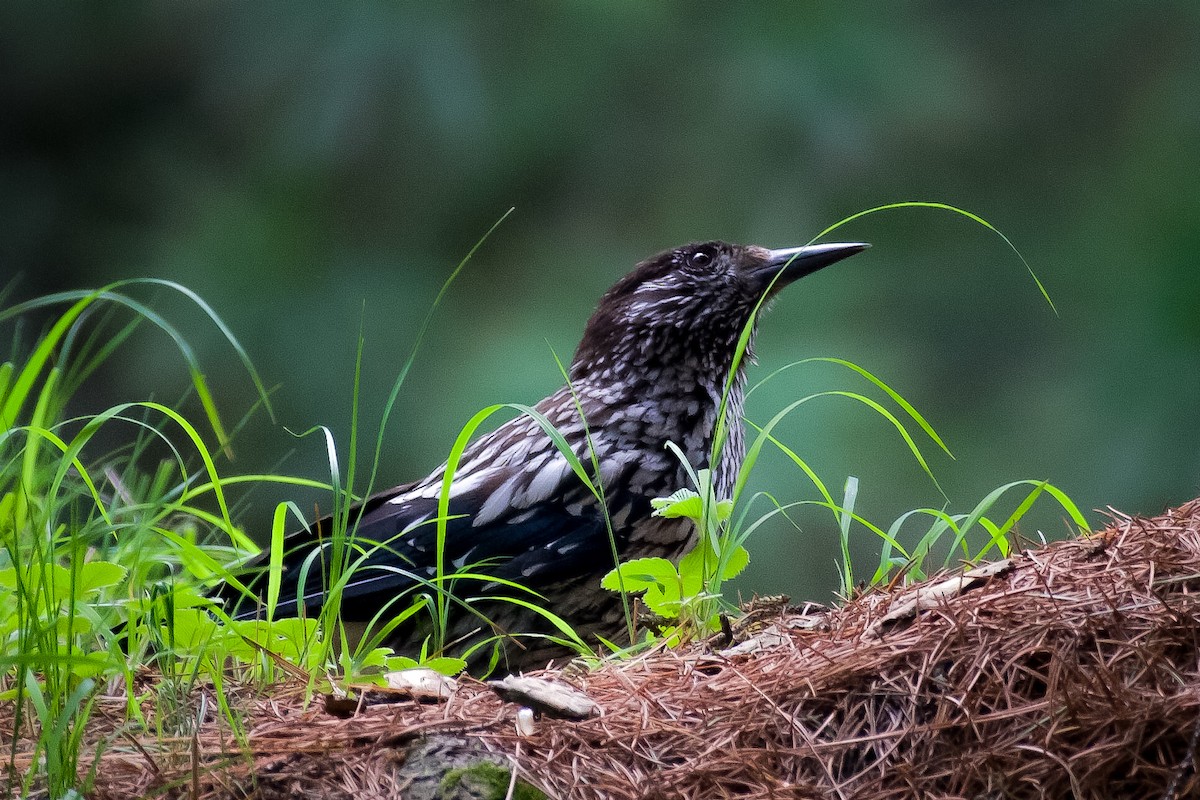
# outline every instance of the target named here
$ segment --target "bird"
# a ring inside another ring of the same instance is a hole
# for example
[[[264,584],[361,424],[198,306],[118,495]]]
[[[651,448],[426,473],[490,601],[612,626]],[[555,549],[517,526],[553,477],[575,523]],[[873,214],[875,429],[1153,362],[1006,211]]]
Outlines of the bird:
[[[869,248],[866,243],[826,243],[780,249],[713,241],[678,246],[643,261],[602,295],[567,368],[567,384],[533,406],[538,416],[522,413],[472,441],[461,454],[449,484],[441,573],[437,569],[437,523],[446,463],[422,479],[374,494],[350,510],[349,522],[361,563],[345,582],[339,607],[342,620],[366,622],[397,599],[427,593],[436,577],[467,569],[472,575],[448,586],[460,601],[451,604],[447,641],[490,641],[508,672],[536,668],[565,655],[553,624],[523,603],[535,603],[570,624],[583,641],[628,641],[622,598],[602,588],[600,578],[620,561],[654,556],[677,560],[697,544],[697,533],[689,519],[655,516],[651,501],[688,486],[689,470],[710,469],[717,498],[729,499],[746,451],[741,419],[757,309],[792,282]],[[277,617],[315,613],[326,599],[323,576],[329,569],[331,518],[326,516],[285,538]],[[238,619],[260,614],[260,602],[247,603],[267,585],[260,556],[258,573],[246,572],[249,594],[226,589]],[[708,464],[722,401],[729,421],[721,453]],[[414,647],[421,634],[410,624],[395,629],[392,645]],[[564,442],[587,471],[596,468],[590,488],[560,449]],[[734,363],[740,337],[751,326],[745,357]],[[562,437],[556,445],[544,423]],[[408,605],[407,600],[393,604],[396,614]],[[515,582],[536,595],[512,589]]]

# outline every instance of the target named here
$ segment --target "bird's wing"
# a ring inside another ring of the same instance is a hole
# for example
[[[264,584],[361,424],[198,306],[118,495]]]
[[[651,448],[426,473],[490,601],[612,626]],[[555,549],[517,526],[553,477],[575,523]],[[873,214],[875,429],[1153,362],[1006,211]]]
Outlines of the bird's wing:
[[[534,590],[587,572],[599,572],[612,558],[604,510],[561,455],[551,449],[521,463],[472,470],[464,476],[461,471],[451,487],[443,550],[443,575],[464,570],[513,581]],[[357,520],[351,561],[360,561],[343,589],[343,614],[348,618],[369,617],[393,597],[416,588],[437,574],[437,514],[442,481],[440,472],[422,481],[375,495],[352,510],[351,521]],[[320,605],[323,599],[332,519],[327,517],[288,537],[285,546],[283,580],[276,614],[296,614],[298,597],[304,605]],[[266,580],[261,577],[247,584],[261,592]],[[306,561],[308,565],[302,593],[299,588]],[[239,616],[252,616],[253,610],[240,611]],[[322,557],[311,557],[319,548]]]

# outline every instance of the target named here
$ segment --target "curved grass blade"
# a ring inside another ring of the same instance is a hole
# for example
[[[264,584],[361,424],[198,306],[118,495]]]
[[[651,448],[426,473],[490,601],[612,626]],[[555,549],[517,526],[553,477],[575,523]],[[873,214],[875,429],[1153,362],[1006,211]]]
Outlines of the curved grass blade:
[[[850,361],[834,357],[810,357],[787,364],[771,372],[747,391],[746,398],[750,397],[757,389],[783,372],[795,367],[812,363],[828,363],[844,367],[859,374],[886,393],[949,457],[954,458],[953,454],[935,430],[911,403],[889,385],[866,369]]]
[[[84,310],[100,299],[125,306],[160,329],[170,337],[183,357],[209,423],[222,448],[230,456],[229,438],[221,421],[205,376],[193,348],[184,336],[162,316],[141,302],[117,291],[127,286],[146,284],[165,286],[179,292],[192,301],[213,321],[232,346],[252,379],[269,414],[274,418],[266,388],[243,347],[222,319],[195,293],[179,284],[162,279],[140,278],[113,282],[97,290],[76,290],[50,294],[0,310],[0,322],[31,310],[71,302],[70,308],[59,317],[31,354],[0,411],[0,424],[13,424],[37,376]]]
[[[508,217],[515,211],[515,207],[510,207],[484,234],[470,249],[443,283],[434,299],[423,320],[411,349],[394,382],[384,405],[368,487],[373,486],[377,475],[383,447],[385,429],[389,420],[403,384],[416,358],[417,354],[431,324],[435,313],[452,284],[481,247]]]
[[[852,221],[876,212],[905,208],[927,208],[945,210],[961,215],[983,226],[1000,237],[1017,256],[1025,267],[1034,281],[1040,293],[1057,317],[1059,312],[1044,286],[1025,258],[1005,234],[981,217],[971,212],[945,203],[925,201],[905,201],[882,205],[855,213],[824,229],[812,241],[814,242],[835,230]]]

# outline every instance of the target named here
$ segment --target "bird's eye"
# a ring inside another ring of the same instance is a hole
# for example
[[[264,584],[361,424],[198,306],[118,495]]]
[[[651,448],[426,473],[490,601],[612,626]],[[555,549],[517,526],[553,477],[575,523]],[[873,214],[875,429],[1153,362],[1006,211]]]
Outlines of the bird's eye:
[[[714,256],[711,248],[702,248],[692,252],[688,258],[689,266],[701,268],[708,267],[713,262]]]

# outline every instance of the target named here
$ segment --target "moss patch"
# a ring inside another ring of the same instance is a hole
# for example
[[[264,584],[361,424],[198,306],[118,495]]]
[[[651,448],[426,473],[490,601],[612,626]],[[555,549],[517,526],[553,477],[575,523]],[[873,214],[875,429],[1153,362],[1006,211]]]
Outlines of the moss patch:
[[[450,770],[440,784],[440,797],[446,800],[475,800],[505,800],[512,774],[509,769],[490,762],[482,762],[469,767]],[[533,786],[518,780],[512,796],[516,800],[546,800],[547,796]]]

